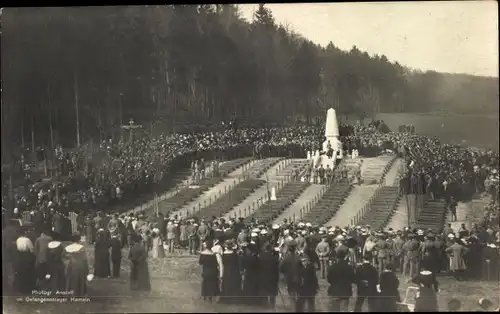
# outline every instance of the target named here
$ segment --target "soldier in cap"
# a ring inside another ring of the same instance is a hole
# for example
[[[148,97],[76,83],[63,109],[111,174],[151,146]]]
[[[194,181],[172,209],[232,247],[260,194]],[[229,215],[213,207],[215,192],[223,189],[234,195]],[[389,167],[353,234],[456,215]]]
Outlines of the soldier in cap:
[[[327,239],[326,235],[322,235],[321,242],[317,244],[315,251],[319,259],[321,275],[321,276],[324,280],[326,276],[327,267],[327,263],[330,253],[330,246],[328,242],[326,241]]]
[[[390,249],[389,245],[386,241],[387,236],[386,238],[385,234],[380,234],[377,242],[375,247],[377,256],[377,263],[379,272],[382,272],[386,265],[388,260],[388,250]]]
[[[420,251],[421,258],[420,267],[424,267],[424,266],[421,265],[425,265],[425,268],[429,269],[435,273],[437,273],[436,270],[437,263],[436,250],[434,245],[434,241],[435,235],[431,232],[429,232],[426,236],[424,242],[421,244]]]
[[[394,239],[393,240],[392,249],[393,247],[392,253],[393,251],[393,264],[395,269],[399,269],[402,273],[403,267],[403,247],[405,242],[402,238],[402,231],[398,230]]]
[[[408,234],[408,239],[403,246],[403,250],[404,258],[402,275],[405,276],[413,277],[417,274],[418,270],[419,254],[419,250],[420,244],[413,233]]]

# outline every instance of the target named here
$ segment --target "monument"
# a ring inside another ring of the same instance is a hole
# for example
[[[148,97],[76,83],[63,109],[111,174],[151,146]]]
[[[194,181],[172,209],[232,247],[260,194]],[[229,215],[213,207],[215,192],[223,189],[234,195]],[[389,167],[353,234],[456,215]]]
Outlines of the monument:
[[[274,200],[273,201],[277,200],[276,195],[276,188],[274,187],[272,187],[271,191],[271,195],[270,200]]]
[[[337,159],[343,159],[343,153],[342,144],[339,139],[339,130],[338,123],[335,110],[331,107],[327,112],[326,122],[325,129],[325,135],[326,139],[322,146],[322,152],[321,156],[317,150],[314,158],[314,163],[315,167],[319,167],[321,164],[326,170],[327,166],[333,169],[335,168]],[[328,151],[330,147],[333,151],[332,159],[328,157]]]
[[[331,147],[339,156],[339,158],[343,158],[342,144],[339,139],[339,130],[338,121],[336,115],[335,109],[331,108],[327,112],[326,122],[325,129],[325,135],[326,139],[323,145],[323,151],[326,152],[328,151],[328,143],[330,143]]]

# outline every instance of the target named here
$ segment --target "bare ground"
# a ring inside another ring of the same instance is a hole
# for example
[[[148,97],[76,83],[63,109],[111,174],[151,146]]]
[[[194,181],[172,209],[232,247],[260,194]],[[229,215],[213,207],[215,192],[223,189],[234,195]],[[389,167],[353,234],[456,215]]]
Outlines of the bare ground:
[[[150,260],[149,267],[152,279],[152,293],[144,294],[130,291],[128,281],[129,262],[125,259],[122,266],[122,279],[97,279],[89,284],[89,293],[90,303],[67,303],[63,304],[47,303],[41,304],[21,302],[17,301],[15,297],[8,298],[4,297],[4,313],[16,313],[22,314],[33,313],[42,314],[56,313],[60,314],[71,313],[111,313],[184,312],[236,312],[271,311],[261,307],[239,305],[235,306],[210,303],[201,300],[199,296],[200,284],[199,268],[197,264],[197,257],[191,256],[181,253],[159,260]],[[446,311],[448,301],[453,298],[459,299],[462,303],[462,310],[478,310],[477,302],[479,298],[486,297],[493,301],[496,307],[500,302],[500,287],[498,282],[458,282],[448,277],[444,276],[438,279],[441,286],[439,297],[440,311]],[[329,299],[326,295],[326,282],[320,278],[321,287],[317,300],[317,311],[328,311]],[[278,297],[276,311],[280,312],[293,311],[285,297]],[[407,285],[402,279],[400,288],[402,299],[404,297]],[[93,261],[93,251],[89,248],[89,254],[91,265]],[[282,284],[280,290],[286,294],[286,287]]]

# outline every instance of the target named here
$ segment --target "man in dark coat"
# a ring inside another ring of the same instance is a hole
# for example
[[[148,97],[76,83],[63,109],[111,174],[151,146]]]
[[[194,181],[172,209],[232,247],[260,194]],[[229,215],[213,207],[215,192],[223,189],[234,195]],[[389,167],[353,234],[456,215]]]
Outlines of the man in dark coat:
[[[119,278],[120,274],[121,261],[122,257],[122,253],[121,248],[122,248],[122,244],[119,238],[115,237],[111,238],[111,254],[112,270],[112,274],[113,278]]]
[[[295,310],[299,313],[303,313],[306,305],[309,312],[315,312],[315,297],[319,289],[318,278],[317,279],[315,268],[310,259],[305,253],[301,258],[302,263],[302,267],[300,271],[300,282],[298,292],[298,297]]]
[[[374,266],[370,264],[373,258],[368,252],[364,257],[361,265],[357,268],[356,273],[357,294],[354,311],[357,312],[361,312],[364,301],[367,300],[368,302],[368,312],[374,312],[376,308],[376,300],[378,280],[378,273]]]
[[[297,301],[300,284],[300,280],[301,270],[303,266],[300,258],[296,250],[297,246],[295,241],[291,241],[288,245],[288,254],[285,258],[280,268],[280,272],[284,274],[286,280],[288,292],[294,306],[295,306]]]
[[[328,289],[328,294],[332,299],[331,312],[345,312],[348,310],[349,300],[352,295],[352,285],[355,281],[355,275],[353,270],[345,258],[346,257],[345,253],[339,252],[336,257],[336,261],[329,267],[327,275],[327,280],[330,285]]]
[[[276,297],[278,294],[279,268],[279,259],[277,255],[278,254],[274,254],[272,245],[269,242],[264,245],[263,251],[260,255],[259,263],[258,267],[259,271],[258,274],[259,278],[258,287],[259,291],[259,295],[265,298],[264,305],[274,308],[276,303]]]

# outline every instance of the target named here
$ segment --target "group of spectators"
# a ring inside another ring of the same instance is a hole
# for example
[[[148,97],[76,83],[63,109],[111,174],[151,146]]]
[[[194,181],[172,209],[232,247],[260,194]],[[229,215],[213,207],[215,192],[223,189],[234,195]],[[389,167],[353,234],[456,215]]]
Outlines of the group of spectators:
[[[156,138],[149,137],[129,142],[114,143],[110,141],[103,143],[107,153],[103,163],[90,167],[82,167],[82,154],[74,153],[65,156],[58,147],[60,160],[66,160],[73,166],[61,167],[71,169],[69,177],[62,176],[59,181],[53,182],[29,184],[23,189],[16,190],[9,199],[9,193],[4,194],[3,205],[9,215],[15,207],[18,213],[44,207],[39,194],[44,194],[45,205],[50,202],[64,213],[70,210],[77,212],[99,211],[111,212],[127,210],[123,207],[135,202],[144,195],[151,195],[155,192],[161,192],[169,187],[171,174],[181,168],[187,168],[192,160],[204,159],[208,161],[230,159],[251,155],[258,157],[285,156],[290,157],[306,157],[306,152],[320,149],[324,139],[322,126],[297,125],[287,127],[226,129],[216,130],[205,133],[162,135]],[[499,157],[498,152],[478,150],[440,143],[439,139],[407,133],[384,133],[384,122],[378,121],[367,126],[357,125],[340,125],[340,136],[345,151],[349,153],[355,148],[361,156],[377,156],[382,150],[391,149],[406,159],[408,177],[417,177],[420,185],[435,197],[444,189],[449,191],[446,195],[454,196],[458,201],[470,199],[473,194],[484,192],[490,194],[493,200],[497,202],[499,190],[498,169]]]
[[[172,172],[181,167],[188,167],[192,160],[222,160],[251,155],[258,157],[285,156],[306,158],[306,152],[321,149],[324,128],[301,125],[293,127],[227,129],[205,133],[164,135],[157,138],[140,139],[129,143],[106,143],[107,157],[104,164],[85,168],[85,172],[73,170],[71,176],[58,182],[51,182],[42,187],[33,184],[25,191],[17,191],[10,206],[3,205],[4,242],[12,254],[11,265],[21,267],[16,274],[32,274],[36,282],[16,287],[27,291],[37,282],[47,285],[60,269],[49,270],[45,246],[52,242],[52,249],[58,249],[63,241],[71,241],[68,258],[81,255],[77,237],[71,235],[76,230],[86,235],[87,242],[96,246],[95,275],[99,277],[119,276],[122,246],[134,247],[132,288],[149,290],[150,286],[144,254],[159,258],[185,247],[192,254],[199,252],[203,270],[202,293],[207,300],[220,296],[222,302],[251,302],[272,306],[279,291],[277,287],[280,272],[285,275],[289,293],[298,312],[306,305],[313,310],[318,289],[315,266],[331,285],[327,292],[332,298],[332,310],[344,309],[352,295],[351,284],[358,284],[357,309],[367,300],[371,309],[392,310],[399,299],[397,278],[385,274],[399,270],[428,289],[430,301],[421,303],[420,307],[430,305],[434,310],[435,273],[448,269],[459,279],[498,278],[498,263],[490,262],[487,269],[482,260],[498,261],[498,152],[482,151],[440,143],[438,139],[406,133],[386,133],[375,123],[368,126],[340,126],[341,140],[347,153],[356,148],[361,156],[375,155],[389,148],[405,159],[407,176],[423,178],[420,185],[435,197],[452,196],[460,200],[481,192],[488,193],[492,199],[483,225],[475,226],[472,231],[436,230],[370,230],[369,226],[328,229],[306,223],[265,226],[255,222],[249,226],[235,220],[227,222],[216,217],[199,221],[184,221],[175,217],[147,217],[142,214],[125,216],[118,214],[126,204],[141,195],[164,187]],[[11,218],[20,218],[23,211],[31,211],[33,226],[31,234],[21,234],[11,222]],[[206,162],[191,163],[195,178],[202,178]],[[88,274],[80,263],[78,278]],[[15,286],[27,280],[23,278],[14,278]],[[69,286],[82,292],[86,288]],[[486,259],[474,259],[480,253]],[[18,263],[21,254],[26,263]],[[439,193],[444,189],[453,193]],[[72,217],[70,213],[76,211],[78,215]],[[26,258],[33,253],[34,259]]]

